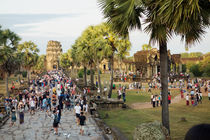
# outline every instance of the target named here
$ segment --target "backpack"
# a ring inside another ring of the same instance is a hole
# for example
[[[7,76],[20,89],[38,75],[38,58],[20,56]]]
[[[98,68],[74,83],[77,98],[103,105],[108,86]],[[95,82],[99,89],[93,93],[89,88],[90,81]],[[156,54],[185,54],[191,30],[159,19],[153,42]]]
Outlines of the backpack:
[[[58,116],[56,113],[54,120],[54,123],[59,123]]]

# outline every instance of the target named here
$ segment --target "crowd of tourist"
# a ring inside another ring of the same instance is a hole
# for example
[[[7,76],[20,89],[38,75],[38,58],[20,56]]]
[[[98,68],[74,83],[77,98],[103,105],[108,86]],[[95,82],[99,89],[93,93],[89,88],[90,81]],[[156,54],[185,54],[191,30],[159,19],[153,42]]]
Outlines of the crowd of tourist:
[[[37,76],[36,78],[30,81],[30,86],[26,89],[17,93],[17,96],[13,98],[11,97],[5,99],[5,108],[7,112],[11,117],[11,126],[15,125],[16,120],[19,118],[19,123],[22,124],[24,123],[24,114],[29,112],[32,116],[37,112],[42,111],[40,112],[45,112],[45,118],[51,118],[53,121],[54,134],[58,135],[58,128],[61,121],[63,111],[74,111],[76,118],[76,123],[81,126],[80,129],[80,134],[83,135],[84,133],[84,127],[87,113],[89,109],[88,106],[86,93],[89,91],[85,89],[83,94],[76,91],[76,86],[72,79],[68,77],[60,71],[51,71],[46,74],[40,77]],[[91,113],[95,110],[96,106],[94,103],[94,107],[90,107]]]
[[[186,104],[187,106],[191,104],[191,105],[196,106],[199,104],[202,104],[203,95],[201,91],[208,93],[208,97],[210,101],[210,82],[209,80],[194,78],[196,79],[188,79],[180,78],[179,80],[173,79],[168,78],[169,91],[168,94],[168,103],[171,104],[172,100],[172,95],[170,91],[170,89],[180,89],[180,92],[181,98],[185,98],[186,100]],[[126,88],[131,90],[136,89],[138,94],[139,93],[142,91],[149,93],[151,93],[151,103],[153,107],[157,107],[162,105],[162,98],[161,91],[158,95],[158,93],[155,94],[151,91],[153,90],[158,91],[154,89],[161,89],[161,85],[160,80],[158,75],[154,76],[152,81],[148,82],[148,87],[146,92],[146,90],[145,83],[144,86],[141,82],[137,82],[129,83],[127,88],[125,85],[123,86],[122,87],[120,83],[117,91],[118,99],[120,100],[123,95],[123,101],[126,101],[124,100],[125,96],[125,90]],[[200,89],[204,89],[204,91],[202,90]]]

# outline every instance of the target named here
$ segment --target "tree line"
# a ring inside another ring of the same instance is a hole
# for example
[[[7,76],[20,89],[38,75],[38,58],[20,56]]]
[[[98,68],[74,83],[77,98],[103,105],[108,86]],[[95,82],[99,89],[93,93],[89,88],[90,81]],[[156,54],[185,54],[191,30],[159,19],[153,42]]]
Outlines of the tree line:
[[[8,98],[10,95],[10,93],[8,89],[8,79],[11,75],[12,74],[21,70],[21,69],[25,69],[27,71],[28,83],[29,81],[30,75],[30,71],[32,68],[36,68],[39,69],[40,65],[40,64],[36,63],[43,57],[38,55],[39,51],[36,44],[31,41],[27,41],[22,43],[20,43],[21,39],[18,35],[9,29],[3,29],[0,25],[0,71],[2,75],[1,76],[5,81],[6,91]]]
[[[115,58],[119,61],[120,65],[120,69],[121,69],[121,65],[124,58],[129,55],[129,51],[131,46],[131,44],[128,38],[129,37],[123,37],[115,33],[106,23],[102,23],[102,24],[94,26],[90,26],[82,32],[82,34],[77,38],[75,42],[67,52],[62,54],[60,58],[60,63],[61,67],[67,69],[71,66],[72,70],[76,67],[83,67],[84,73],[84,82],[86,87],[87,85],[87,69],[90,69],[90,82],[91,87],[94,87],[94,71],[97,70],[100,93],[102,93],[102,87],[100,75],[101,72],[99,66],[101,62],[105,59],[109,61],[110,63],[111,74],[110,81],[110,85],[108,95],[109,98],[111,98],[113,82],[113,77],[114,71],[113,73],[114,58]]]

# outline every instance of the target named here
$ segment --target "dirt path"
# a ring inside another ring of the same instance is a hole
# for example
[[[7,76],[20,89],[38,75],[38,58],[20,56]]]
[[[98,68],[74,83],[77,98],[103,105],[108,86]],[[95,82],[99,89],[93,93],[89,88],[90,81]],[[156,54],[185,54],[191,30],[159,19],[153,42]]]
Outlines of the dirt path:
[[[151,102],[147,102],[143,103],[134,103],[129,106],[133,109],[142,109],[153,108]],[[182,96],[178,95],[174,97],[171,102],[172,104],[177,103],[179,103],[181,101],[181,97]]]

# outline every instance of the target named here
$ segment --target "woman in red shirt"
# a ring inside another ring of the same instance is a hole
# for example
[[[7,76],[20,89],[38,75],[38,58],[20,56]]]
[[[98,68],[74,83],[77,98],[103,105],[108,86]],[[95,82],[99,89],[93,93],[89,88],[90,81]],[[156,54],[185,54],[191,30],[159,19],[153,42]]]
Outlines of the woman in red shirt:
[[[171,104],[171,96],[172,95],[168,94],[168,104]]]

